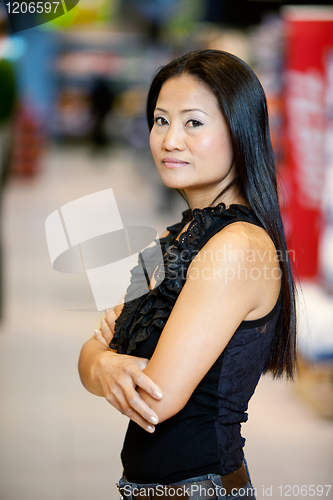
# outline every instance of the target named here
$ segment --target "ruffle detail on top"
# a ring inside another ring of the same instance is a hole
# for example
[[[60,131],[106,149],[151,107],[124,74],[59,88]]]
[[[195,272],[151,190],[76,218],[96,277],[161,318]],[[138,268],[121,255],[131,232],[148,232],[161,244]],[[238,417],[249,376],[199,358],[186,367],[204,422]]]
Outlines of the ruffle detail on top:
[[[157,244],[144,250],[141,254],[145,263],[148,277],[154,272],[154,278],[156,282],[154,289],[147,292],[147,283],[142,265],[142,258],[135,268],[131,270],[131,282],[127,290],[123,309],[115,324],[115,333],[110,345],[110,349],[116,349],[118,353],[129,354],[135,349],[136,343],[147,339],[156,329],[160,334],[163,329],[181,290],[185,284],[188,267],[195,256],[198,252],[197,247],[199,242],[203,240],[208,230],[216,223],[221,229],[231,221],[246,220],[256,218],[252,210],[242,205],[232,205],[227,209],[223,202],[216,206],[193,210],[192,218],[187,229],[180,236],[178,241],[176,238],[191,217],[191,210],[183,211],[183,217],[181,222],[167,228],[170,232],[166,237],[159,240],[164,260],[158,262]]]

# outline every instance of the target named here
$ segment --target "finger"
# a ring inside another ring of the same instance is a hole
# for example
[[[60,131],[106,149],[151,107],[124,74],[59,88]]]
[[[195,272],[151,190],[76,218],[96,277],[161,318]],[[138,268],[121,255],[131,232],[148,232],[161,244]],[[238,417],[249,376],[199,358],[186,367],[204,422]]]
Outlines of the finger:
[[[134,391],[128,395],[127,394],[129,408],[128,412],[134,412],[138,414],[144,421],[154,425],[158,423],[159,419],[157,414],[149,407],[147,403],[145,403],[136,390]],[[127,414],[130,418],[131,416]]]
[[[115,322],[117,318],[117,316],[114,310],[112,309],[106,309],[105,314],[105,318],[110,327],[113,328],[115,324]]]
[[[138,413],[129,405],[121,392],[115,394],[110,392],[105,398],[108,402],[122,414],[126,416],[130,419],[136,423],[142,428],[148,432],[152,434],[155,430],[155,426],[150,422],[144,418]],[[152,420],[157,424],[157,416]]]
[[[96,329],[94,332],[94,335],[95,339],[99,341],[107,346],[109,345],[109,344],[104,337],[101,331]]]
[[[160,400],[162,397],[162,392],[160,388],[144,373],[143,372],[138,370],[134,370],[134,366],[133,368],[132,377],[134,384],[139,387],[144,390],[144,391],[155,399]]]
[[[100,329],[103,336],[107,343],[108,344],[109,344],[113,337],[113,333],[109,326],[104,318],[102,318],[101,323],[101,327]]]
[[[149,359],[136,357],[137,358],[135,358],[138,363],[138,365],[141,371],[143,371],[146,367],[149,361]]]
[[[120,303],[114,307],[114,311],[117,317],[119,317],[122,311],[124,306],[124,302],[123,302],[125,295],[124,295]]]
[[[153,433],[155,430],[155,426],[152,424],[143,419],[141,416],[134,411],[133,412],[129,418],[134,422],[138,424],[141,428],[150,433]]]

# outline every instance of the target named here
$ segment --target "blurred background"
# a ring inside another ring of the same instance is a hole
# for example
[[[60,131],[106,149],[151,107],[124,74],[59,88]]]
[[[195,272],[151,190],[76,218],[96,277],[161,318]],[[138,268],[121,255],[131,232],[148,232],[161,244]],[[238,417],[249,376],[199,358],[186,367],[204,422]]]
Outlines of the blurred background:
[[[281,198],[290,251],[299,277],[299,338],[300,372],[293,384],[263,377],[249,405],[250,420],[242,427],[246,443],[245,452],[258,499],[269,497],[333,498],[333,429],[333,8],[321,1],[321,6],[308,2],[292,6],[273,0],[80,0],[79,4],[54,21],[13,34],[7,20],[4,3],[0,3],[0,315],[0,500],[115,500],[119,497],[114,485],[121,475],[120,452],[127,421],[102,399],[92,396],[82,388],[76,369],[80,346],[90,337],[100,320],[86,275],[56,273],[51,266],[43,227],[49,214],[70,201],[112,186],[124,225],[149,225],[162,233],[167,225],[178,221],[184,202],[162,185],[149,152],[145,108],[146,93],[155,70],[173,58],[193,49],[212,48],[232,52],[248,62],[258,75],[267,93],[273,140],[281,183]]]

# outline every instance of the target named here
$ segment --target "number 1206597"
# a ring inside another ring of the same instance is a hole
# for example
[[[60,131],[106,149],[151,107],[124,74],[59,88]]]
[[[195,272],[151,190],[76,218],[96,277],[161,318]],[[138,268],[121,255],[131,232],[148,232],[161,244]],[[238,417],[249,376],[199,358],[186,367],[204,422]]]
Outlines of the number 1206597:
[[[39,1],[37,2],[26,2],[9,2],[4,5],[6,5],[8,14],[16,14],[14,13],[20,14],[31,13],[29,14],[37,13],[41,14],[42,13],[56,13],[58,7],[60,3],[59,1],[49,2],[50,1],[44,2]]]
[[[327,497],[332,485],[300,485],[302,486],[296,485],[280,485],[278,488],[280,496],[289,497],[303,497],[307,496],[312,497]]]

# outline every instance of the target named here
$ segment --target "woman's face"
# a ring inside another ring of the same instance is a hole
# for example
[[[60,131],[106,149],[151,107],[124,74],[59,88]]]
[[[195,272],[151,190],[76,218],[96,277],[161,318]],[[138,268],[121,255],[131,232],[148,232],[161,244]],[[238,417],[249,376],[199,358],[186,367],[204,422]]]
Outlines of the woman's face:
[[[197,79],[189,75],[183,75],[167,80],[162,87],[159,95],[154,113],[154,124],[150,136],[150,146],[156,164],[164,184],[171,188],[184,189],[190,200],[193,195],[197,199],[212,199],[227,186],[234,176],[233,157],[233,151],[227,125],[218,105],[217,99],[208,87]]]

